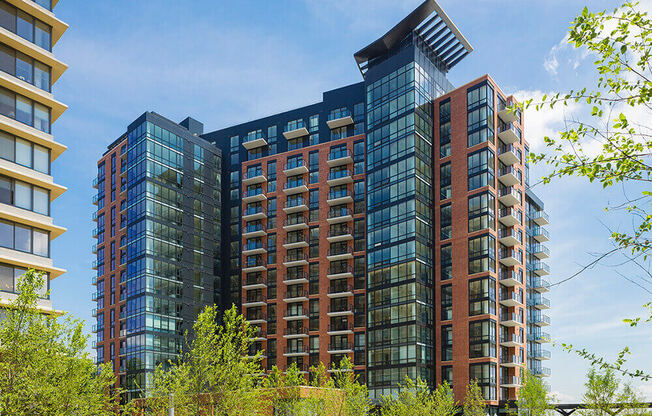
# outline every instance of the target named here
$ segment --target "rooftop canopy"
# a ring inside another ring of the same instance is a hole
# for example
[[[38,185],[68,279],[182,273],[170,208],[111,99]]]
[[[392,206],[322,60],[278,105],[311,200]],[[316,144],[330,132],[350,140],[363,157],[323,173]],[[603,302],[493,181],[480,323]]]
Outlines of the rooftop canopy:
[[[380,38],[353,55],[364,78],[370,61],[386,54],[413,32],[416,32],[431,49],[434,54],[442,63],[446,72],[459,62],[472,51],[472,47],[435,0],[426,0],[405,18]]]

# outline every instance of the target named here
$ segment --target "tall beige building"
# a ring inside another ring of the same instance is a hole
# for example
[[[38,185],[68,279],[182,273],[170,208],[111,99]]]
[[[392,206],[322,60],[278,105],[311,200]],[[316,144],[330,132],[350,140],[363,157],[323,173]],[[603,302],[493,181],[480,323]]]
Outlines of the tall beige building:
[[[29,268],[45,272],[49,278],[38,305],[45,311],[53,311],[52,304],[46,293],[51,280],[63,274],[65,270],[55,266],[51,257],[51,242],[65,231],[63,227],[56,225],[52,217],[52,204],[67,188],[55,182],[51,174],[51,164],[67,148],[52,135],[52,125],[68,107],[53,97],[52,87],[67,68],[66,64],[57,59],[51,51],[69,26],[57,18],[52,10],[59,0],[0,0],[0,306],[5,305],[16,296],[18,278]]]

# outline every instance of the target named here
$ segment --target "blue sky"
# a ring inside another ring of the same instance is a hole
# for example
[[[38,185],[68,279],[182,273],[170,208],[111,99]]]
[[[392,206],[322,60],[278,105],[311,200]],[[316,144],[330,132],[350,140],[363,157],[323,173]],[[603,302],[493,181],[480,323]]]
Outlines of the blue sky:
[[[150,109],[178,121],[189,115],[205,123],[207,132],[321,100],[321,92],[362,80],[352,54],[374,40],[416,7],[422,0],[241,0],[237,2],[206,0],[92,1],[84,0],[61,0],[54,12],[71,26],[55,49],[55,54],[71,67],[54,87],[55,96],[70,107],[53,127],[56,139],[70,147],[53,165],[55,180],[70,189],[53,204],[55,221],[69,230],[53,242],[55,264],[69,272],[52,283],[54,304],[91,324],[92,262],[92,180],[96,174],[96,160],[136,117]],[[454,85],[461,85],[488,72],[506,92],[529,96],[586,85],[593,79],[589,58],[561,43],[571,20],[588,2],[594,9],[615,7],[617,2],[598,0],[481,0],[465,1],[443,0],[439,2],[476,50],[449,74]],[[640,275],[633,266],[611,267],[621,261],[613,258],[549,292],[553,308],[548,311],[554,324],[548,329],[555,341],[582,346],[611,358],[625,344],[632,348],[632,366],[652,371],[652,360],[644,347],[652,338],[652,328],[629,329],[621,319],[642,314],[641,305],[651,300],[652,295],[619,275],[617,270],[636,282]],[[550,214],[552,283],[570,276],[597,253],[609,250],[608,230],[632,226],[626,216],[605,213],[604,207],[621,202],[623,188],[604,190],[579,180],[565,180],[536,188]],[[550,385],[561,401],[580,400],[586,364],[583,360],[549,345],[552,352]],[[562,129],[564,117],[575,115],[574,108],[526,114],[526,136],[535,149],[541,149],[542,136]],[[652,400],[652,384],[640,388]],[[652,11],[652,0],[642,0],[642,6]],[[533,170],[534,177],[543,175],[545,167]]]

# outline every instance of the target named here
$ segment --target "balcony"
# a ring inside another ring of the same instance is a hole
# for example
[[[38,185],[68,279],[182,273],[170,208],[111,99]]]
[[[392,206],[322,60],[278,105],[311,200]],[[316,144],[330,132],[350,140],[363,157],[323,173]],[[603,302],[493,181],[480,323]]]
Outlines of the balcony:
[[[262,289],[267,287],[267,283],[265,279],[261,276],[256,275],[250,276],[249,275],[245,277],[242,285],[242,289],[247,290],[258,289]]]
[[[532,302],[532,305],[537,309],[541,310],[550,308],[550,300],[544,297],[540,297],[538,298],[534,298]]]
[[[284,185],[283,192],[287,195],[297,194],[300,193],[307,192],[308,188],[305,181],[303,179],[299,180],[288,181]]]
[[[503,204],[509,207],[516,205],[521,203],[521,195],[515,188],[511,187],[505,187],[499,190],[499,201]]]
[[[339,284],[337,285],[332,285],[329,287],[327,296],[330,298],[336,298],[353,296],[353,285]]]
[[[504,228],[500,229],[498,235],[500,243],[508,247],[512,247],[518,244],[522,244],[522,235],[518,233],[516,229],[512,227]]]
[[[519,176],[517,170],[513,167],[506,167],[501,169],[500,168],[498,179],[503,185],[509,187],[520,183]]]
[[[354,123],[351,113],[348,109],[343,109],[336,111],[331,111],[328,117],[327,124],[330,129],[334,129],[350,125]]]
[[[519,357],[515,355],[508,355],[504,356],[500,356],[500,365],[503,367],[511,368],[520,367],[522,364]]]
[[[541,276],[549,275],[550,273],[550,269],[549,265],[542,261],[536,261],[535,263],[534,261],[533,270],[536,275]]]
[[[298,237],[294,236],[285,239],[283,245],[284,249],[294,249],[299,248],[308,247],[308,243],[306,239],[305,235],[301,235]]]
[[[298,320],[308,319],[308,317],[306,313],[302,311],[286,311],[285,313],[284,311],[283,319],[287,321]]]
[[[330,228],[327,239],[331,243],[351,240],[353,239],[352,231],[350,227],[337,227],[336,229]]]
[[[327,352],[330,354],[340,354],[353,353],[353,343],[336,343],[334,344],[329,344]]]
[[[506,208],[499,211],[499,222],[505,226],[510,227],[521,223],[522,213],[514,208]]]
[[[283,261],[283,265],[286,267],[304,266],[308,265],[308,255],[303,253],[300,255],[295,255],[285,256]]]
[[[250,221],[262,219],[267,217],[265,209],[261,206],[253,206],[251,207],[247,207],[243,212],[242,220],[246,221]]]
[[[284,175],[289,176],[293,176],[301,174],[304,174],[309,172],[308,168],[303,160],[304,159],[298,159],[290,159],[286,164],[283,171]]]
[[[283,224],[283,229],[288,232],[303,229],[307,229],[308,225],[307,220],[305,216],[298,217],[288,217]]]
[[[500,126],[498,136],[503,143],[507,145],[515,143],[520,141],[522,135],[520,130],[515,126],[511,123],[505,124],[507,125]],[[507,109],[502,111],[508,111]]]
[[[244,227],[243,232],[243,237],[246,238],[262,237],[267,235],[265,234],[267,234],[263,225],[264,224],[253,224],[249,223]]]
[[[266,267],[265,263],[261,260],[252,261],[248,261],[246,260],[243,265],[242,271],[246,273],[251,272],[256,272],[265,271]]]
[[[353,277],[353,266],[343,267],[335,267],[331,266],[328,271],[327,278],[332,280],[337,279]]]
[[[538,226],[533,229],[533,230],[532,234],[535,240],[539,242],[545,242],[549,241],[550,236],[548,230],[542,227]]]
[[[539,333],[529,334],[528,335],[528,340],[531,341],[538,343],[546,343],[550,342],[551,339],[549,334],[544,332]]]
[[[353,257],[353,249],[352,247],[348,247],[344,249],[340,249],[330,250],[330,248],[328,252],[327,259],[330,261],[336,261],[341,260],[352,259]]]
[[[550,284],[547,280],[540,278],[534,278],[532,282],[532,287],[534,291],[541,293],[548,292],[549,290]]]
[[[500,304],[507,307],[512,307],[521,306],[524,302],[517,292],[513,291],[502,291],[500,298]]]
[[[327,182],[329,186],[335,186],[354,182],[352,177],[353,173],[351,170],[340,170],[336,171],[330,171]]]
[[[242,305],[244,307],[255,307],[266,306],[266,302],[263,296],[248,296],[247,298],[243,300]],[[253,292],[249,292],[250,294]]]
[[[242,198],[242,202],[247,203],[266,200],[267,198],[262,189],[262,187],[258,187],[260,188],[256,188],[245,190],[243,193]]]
[[[510,166],[520,162],[520,158],[518,156],[516,147],[510,144],[511,145],[504,145],[499,148],[498,153],[498,157],[501,162],[506,165]]]
[[[283,299],[286,303],[293,302],[299,302],[308,301],[308,291],[306,290],[293,290],[291,291],[287,291]]]
[[[302,197],[299,198],[289,199],[285,202],[284,206],[283,211],[287,214],[306,211],[308,210],[308,206],[306,200]]]
[[[267,252],[266,248],[263,247],[262,242],[258,242],[260,243],[247,243],[244,245],[242,253],[244,256],[260,254],[263,254]]]
[[[515,313],[500,313],[499,317],[500,321],[500,324],[507,327],[512,327],[520,325],[524,324],[523,323],[523,316]]]
[[[540,314],[534,316],[530,315],[528,319],[528,323],[531,324],[538,326],[548,326],[552,323],[550,317],[544,314],[540,313]]]
[[[523,280],[522,275],[518,273],[514,270],[501,270],[499,274],[499,282],[503,285],[508,287],[512,287],[521,284],[523,284]]]
[[[105,180],[105,177],[99,178],[100,177],[95,177],[92,182],[92,187],[96,189],[100,188],[99,187],[99,183]]]
[[[536,244],[531,247],[531,250],[534,256],[539,259],[544,259],[549,258],[550,254],[550,253],[549,249],[545,246],[541,244]]]
[[[95,194],[97,195],[93,195],[92,202],[94,205],[98,205],[99,204],[99,200],[103,198],[104,196],[104,194]]]
[[[535,367],[531,369],[532,374],[535,376],[544,377],[548,377],[551,375],[551,371],[549,368],[545,367]]]
[[[252,132],[245,136],[242,144],[245,149],[249,150],[264,146],[267,146],[268,143],[262,133],[263,132],[257,131],[259,132]]]
[[[332,167],[344,165],[352,163],[353,159],[350,151],[346,150],[334,150],[329,153],[327,161],[328,166]]]
[[[267,340],[267,335],[265,331],[264,331],[259,327],[254,327],[256,328],[253,334],[253,337],[249,339],[254,342],[257,341],[263,341]]]
[[[95,308],[93,309],[92,310],[92,314],[91,312],[92,317],[97,317],[98,311],[98,310],[99,309]]]
[[[544,225],[548,225],[549,223],[549,216],[545,211],[541,210],[539,210],[534,213],[531,218],[536,224],[541,226]]]
[[[267,177],[263,174],[261,169],[253,169],[246,172],[242,181],[242,186],[246,186],[254,184],[263,183],[267,181]]]
[[[300,338],[306,338],[309,336],[307,327],[301,326],[302,327],[290,328],[285,328],[284,332],[283,337],[287,339]]]
[[[285,128],[283,134],[286,139],[289,140],[309,135],[309,132],[303,120],[297,120],[288,123]]]
[[[254,314],[250,315],[247,315],[246,319],[248,323],[253,324],[259,324],[266,323],[267,321],[266,315],[262,314]]]
[[[344,191],[333,191],[329,192],[327,200],[327,204],[331,206],[343,204],[353,202],[353,198],[348,190]]]
[[[516,251],[512,249],[501,249],[500,252],[500,263],[507,267],[510,267],[521,264],[520,260],[516,257]]]
[[[520,377],[513,376],[509,376],[507,377],[501,377],[500,380],[500,387],[509,388],[513,388],[520,387],[521,385],[521,381]]]
[[[289,285],[304,283],[308,283],[308,275],[302,272],[303,273],[297,273],[287,274],[285,275],[283,280],[284,284]]]
[[[327,222],[330,224],[334,224],[351,221],[353,220],[352,214],[352,210],[346,207],[340,207],[338,208],[331,208],[328,213]]]
[[[328,328],[327,334],[332,336],[333,335],[342,335],[353,334],[353,325],[352,325],[348,323],[344,324],[334,325],[329,325]]]
[[[353,315],[353,304],[345,304],[341,305],[334,305],[336,306],[330,305],[329,307],[327,315],[330,317],[341,316]]]
[[[551,358],[551,352],[547,350],[541,349],[536,349],[532,355],[534,359],[539,360],[550,360]]]
[[[523,339],[516,334],[514,334],[506,335],[500,337],[500,345],[504,347],[519,347],[523,345],[524,341]]]
[[[286,357],[306,356],[309,354],[308,349],[307,347],[295,348],[289,348],[285,347],[283,355]]]

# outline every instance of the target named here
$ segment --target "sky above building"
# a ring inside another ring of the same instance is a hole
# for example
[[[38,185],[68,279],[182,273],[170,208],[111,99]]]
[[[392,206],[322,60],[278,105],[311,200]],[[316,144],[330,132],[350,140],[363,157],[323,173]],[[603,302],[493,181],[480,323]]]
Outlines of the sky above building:
[[[96,162],[109,144],[125,131],[128,124],[148,109],[178,122],[189,115],[203,122],[207,132],[320,101],[322,92],[362,80],[352,55],[376,39],[420,4],[421,0],[242,0],[235,2],[207,0],[92,1],[84,0],[61,0],[54,12],[71,26],[55,49],[55,55],[71,66],[54,88],[55,97],[70,107],[52,128],[56,138],[69,148],[53,165],[54,178],[69,190],[52,204],[55,223],[69,228],[67,233],[53,241],[54,264],[69,271],[52,283],[54,306],[85,320],[87,331],[92,327],[92,240],[93,180],[97,173]],[[448,76],[457,87],[488,72],[507,94],[528,97],[590,85],[595,78],[589,54],[573,49],[564,40],[570,22],[588,2],[592,9],[614,8],[619,2],[600,0],[478,0],[466,1],[444,0],[438,1],[475,49]],[[645,314],[641,306],[652,299],[652,284],[636,266],[614,257],[555,287],[546,296],[552,301],[550,333],[556,345],[548,345],[554,355],[546,364],[553,370],[549,381],[560,402],[580,401],[587,362],[562,350],[561,343],[569,343],[612,359],[623,346],[631,347],[630,366],[652,371],[652,359],[647,351],[652,337],[652,325],[632,329],[621,320]],[[611,230],[631,230],[631,221],[625,213],[607,213],[604,208],[622,203],[624,195],[635,195],[636,190],[618,186],[604,191],[599,185],[576,179],[564,179],[548,185],[536,185],[534,191],[542,198],[551,217],[550,265],[553,273],[548,278],[553,284],[568,278],[612,246],[608,238]],[[525,136],[534,151],[543,150],[543,137],[563,129],[565,119],[583,116],[578,106],[540,112],[526,111]],[[531,183],[547,172],[545,166],[534,166],[531,175]],[[635,383],[652,401],[652,384]],[[640,6],[652,12],[652,0],[642,0]]]

